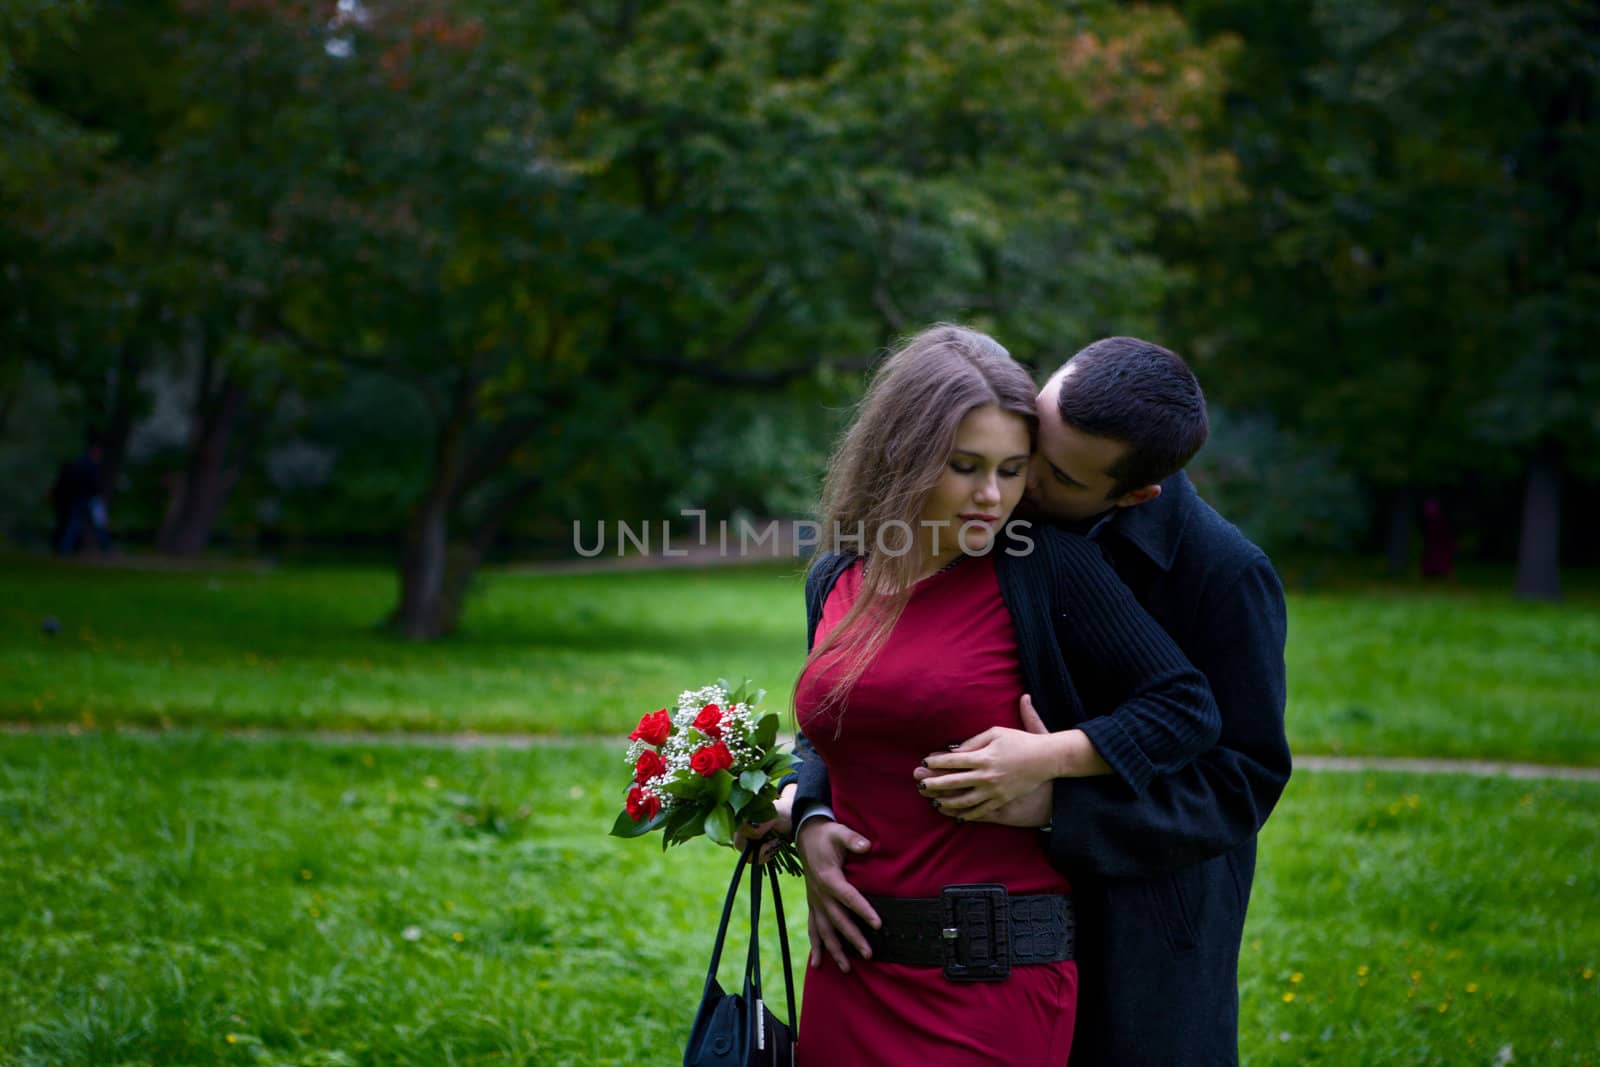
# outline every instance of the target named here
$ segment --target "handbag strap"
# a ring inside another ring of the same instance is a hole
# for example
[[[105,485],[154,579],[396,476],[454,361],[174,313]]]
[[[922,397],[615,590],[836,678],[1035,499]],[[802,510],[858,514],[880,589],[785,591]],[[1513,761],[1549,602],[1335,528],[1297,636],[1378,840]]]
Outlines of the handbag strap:
[[[764,872],[771,888],[778,929],[789,1025],[794,1026],[797,1020],[790,948],[776,865],[767,864]],[[757,871],[752,874],[751,887],[751,941],[747,957],[745,984],[752,996],[748,1008],[752,1014],[752,1026],[755,1000],[762,999],[759,951],[759,932],[761,913],[761,884],[763,872]]]
[[[783,967],[788,1013],[788,1020],[791,1027],[797,1025],[798,1018],[795,1005],[795,999],[789,943],[777,872],[774,865],[769,865],[767,871],[770,881],[778,926]]]
[[[725,900],[702,996],[702,1000],[709,996],[718,971],[733,907],[745,867],[754,854],[748,848],[740,859],[733,875]]]
[[[750,937],[745,974],[745,985],[750,994],[746,1006],[752,1033],[760,1021],[754,1016],[761,996],[759,947],[762,887],[761,871],[752,874],[750,889]],[[761,846],[760,842],[751,842],[741,856],[734,873],[725,899],[702,997],[708,996],[719,968],[736,896],[746,867],[753,864]],[[766,874],[771,886],[779,933],[789,1025],[795,1025],[797,1018],[790,949],[776,866],[768,865]]]
[[[762,872],[755,868],[752,858],[752,875],[750,885],[750,936],[744,980],[747,997],[746,1010],[750,1017],[752,1034],[758,1022],[758,1003],[761,999],[761,976],[759,952],[762,882]],[[753,841],[747,848],[747,855],[752,856],[760,846]]]

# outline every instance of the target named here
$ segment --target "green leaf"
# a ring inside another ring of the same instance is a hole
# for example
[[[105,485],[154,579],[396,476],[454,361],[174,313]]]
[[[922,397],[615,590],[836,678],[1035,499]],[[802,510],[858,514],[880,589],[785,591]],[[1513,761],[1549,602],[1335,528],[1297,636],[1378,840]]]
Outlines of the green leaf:
[[[769,821],[777,816],[777,811],[772,801],[757,796],[739,815],[739,820],[743,823],[759,823]]]
[[[726,770],[718,770],[714,776],[709,780],[710,788],[706,791],[709,798],[719,804],[728,801],[735,783],[733,776]]]
[[[610,831],[610,835],[625,839],[639,837],[661,826],[667,817],[659,813],[649,820],[635,821],[625,810],[619,813]]]
[[[684,777],[667,782],[660,786],[661,791],[674,797],[690,800],[697,800],[709,795],[711,788],[707,779],[697,774],[691,774]]]
[[[743,678],[736,688],[723,683],[729,694],[729,705],[745,704],[753,708],[760,704],[766,694],[766,690],[757,688],[752,680],[748,678]]]
[[[739,784],[750,793],[759,793],[769,780],[769,776],[763,770],[750,770],[742,773],[739,778]]]
[[[679,804],[667,815],[664,827],[664,836],[669,844],[681,843],[698,833],[703,819],[702,808],[693,804]]]
[[[729,798],[729,804],[737,816],[742,810],[756,794],[740,785],[734,785]]]
[[[727,846],[732,844],[733,825],[731,812],[727,806],[719,803],[706,814],[703,825],[706,835],[717,844]]]
[[[770,750],[775,742],[779,724],[779,716],[774,713],[769,713],[759,720],[752,734],[751,741],[752,745],[763,751]]]
[[[801,764],[801,760],[787,752],[779,752],[773,754],[763,761],[763,766],[771,781],[777,781]]]

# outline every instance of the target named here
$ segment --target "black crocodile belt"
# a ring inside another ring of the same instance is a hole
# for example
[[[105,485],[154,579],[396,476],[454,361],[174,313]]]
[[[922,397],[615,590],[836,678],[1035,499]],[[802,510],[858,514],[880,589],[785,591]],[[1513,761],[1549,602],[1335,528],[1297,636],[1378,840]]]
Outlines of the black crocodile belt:
[[[1054,962],[1073,959],[1075,923],[1070,895],[1010,895],[1002,884],[947,885],[936,898],[868,897],[883,923],[878,931],[862,926],[875,960],[915,966],[939,967],[950,981],[1000,981],[1009,975],[1012,966]]]

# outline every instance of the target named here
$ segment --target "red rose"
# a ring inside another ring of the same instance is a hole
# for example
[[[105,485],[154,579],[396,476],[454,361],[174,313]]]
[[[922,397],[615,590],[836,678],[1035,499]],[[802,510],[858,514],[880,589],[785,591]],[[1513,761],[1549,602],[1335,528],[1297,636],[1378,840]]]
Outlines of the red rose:
[[[717,704],[707,704],[701,710],[693,722],[693,727],[714,740],[722,738],[722,733],[720,724],[722,716],[721,710]]]
[[[631,819],[635,821],[645,821],[654,817],[659,813],[661,806],[660,798],[655,794],[635,785],[630,791],[626,800],[626,810]]]
[[[628,735],[630,740],[641,740],[650,745],[659,746],[666,742],[671,730],[671,720],[668,711],[664,708],[643,716],[634,731]]]
[[[641,785],[651,778],[663,774],[666,770],[666,763],[655,750],[647,750],[640,754],[636,763],[636,770],[635,781]]]
[[[717,771],[732,768],[733,758],[725,743],[718,741],[713,744],[703,746],[692,754],[690,764],[692,771],[707,778],[714,776]]]

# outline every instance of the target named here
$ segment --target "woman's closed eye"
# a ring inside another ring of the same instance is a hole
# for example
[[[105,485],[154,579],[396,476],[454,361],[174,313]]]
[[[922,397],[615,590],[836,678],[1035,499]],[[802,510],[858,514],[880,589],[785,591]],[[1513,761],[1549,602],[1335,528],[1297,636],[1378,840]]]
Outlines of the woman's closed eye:
[[[965,475],[974,474],[977,470],[976,465],[959,461],[952,460],[949,464],[951,470],[959,474]],[[1001,468],[996,472],[1000,477],[1009,479],[1019,477],[1024,473],[1024,468]]]

